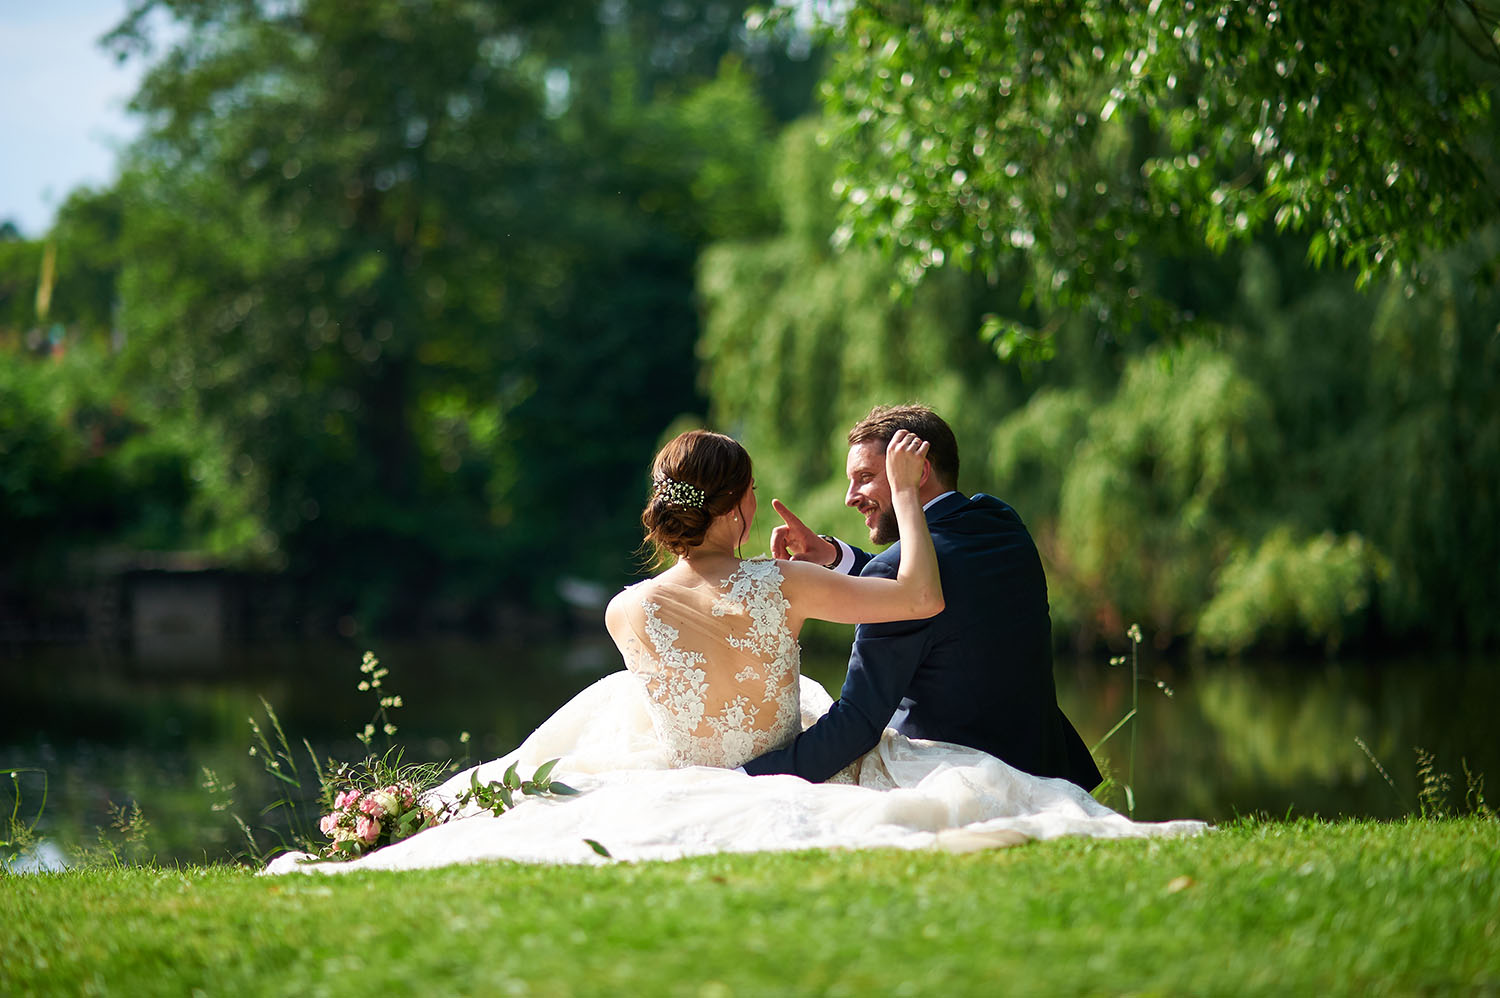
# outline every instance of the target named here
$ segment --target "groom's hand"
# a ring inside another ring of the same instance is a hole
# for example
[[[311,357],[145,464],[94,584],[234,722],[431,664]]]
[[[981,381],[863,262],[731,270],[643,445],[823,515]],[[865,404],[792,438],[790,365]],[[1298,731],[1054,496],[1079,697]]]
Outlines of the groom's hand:
[[[773,528],[771,536],[771,552],[776,559],[810,562],[823,566],[831,565],[839,551],[835,546],[810,529],[778,499],[772,499],[773,509],[782,517],[783,523]]]

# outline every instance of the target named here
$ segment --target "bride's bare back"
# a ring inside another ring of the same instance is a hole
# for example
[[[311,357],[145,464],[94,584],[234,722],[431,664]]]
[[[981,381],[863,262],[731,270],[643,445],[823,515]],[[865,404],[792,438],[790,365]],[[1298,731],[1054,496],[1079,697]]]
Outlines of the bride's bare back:
[[[727,562],[725,572],[703,574],[676,569],[621,591],[610,604],[605,621],[630,671],[642,681],[657,734],[670,751],[675,766],[697,765],[732,768],[789,741],[800,729],[799,695],[799,647],[789,623],[780,567],[773,559]]]

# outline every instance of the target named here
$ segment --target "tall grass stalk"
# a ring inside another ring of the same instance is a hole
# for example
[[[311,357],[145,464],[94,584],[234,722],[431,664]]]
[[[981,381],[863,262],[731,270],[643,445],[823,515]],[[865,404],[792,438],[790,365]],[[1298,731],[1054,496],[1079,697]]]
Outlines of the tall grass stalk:
[[[1438,768],[1436,756],[1419,746],[1414,747],[1417,777],[1420,784],[1414,806],[1363,739],[1356,735],[1355,742],[1390,789],[1408,815],[1416,815],[1424,819],[1437,819],[1452,816],[1459,813],[1478,818],[1495,819],[1497,814],[1484,798],[1484,774],[1471,771],[1466,759],[1460,759],[1466,782],[1462,813],[1451,804],[1452,778],[1449,773]]]
[[[18,767],[9,771],[13,795],[12,807],[4,828],[0,830],[4,837],[0,842],[0,870],[9,867],[17,858],[37,841],[36,828],[46,807],[49,785],[46,770],[32,767]],[[41,798],[34,814],[28,819],[21,817],[22,797],[20,773],[36,773],[42,777]]]
[[[1139,624],[1132,624],[1126,633],[1132,643],[1128,659],[1131,671],[1130,692],[1130,708],[1090,749],[1090,754],[1097,756],[1099,749],[1124,727],[1130,723],[1130,738],[1127,761],[1126,781],[1121,784],[1125,795],[1128,815],[1133,818],[1135,809],[1135,786],[1134,769],[1138,732],[1140,670],[1139,663],[1139,646],[1143,637]],[[1163,681],[1157,680],[1155,685],[1168,699],[1174,695],[1173,689]],[[1127,656],[1114,656],[1109,661],[1110,666],[1122,666],[1127,660]]]

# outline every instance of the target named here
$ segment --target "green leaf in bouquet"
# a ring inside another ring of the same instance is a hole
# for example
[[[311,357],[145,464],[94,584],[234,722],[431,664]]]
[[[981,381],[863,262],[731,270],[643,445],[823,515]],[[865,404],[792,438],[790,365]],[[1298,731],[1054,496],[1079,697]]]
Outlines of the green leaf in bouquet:
[[[560,760],[561,759],[555,758],[541,765],[535,772],[531,780],[538,784],[545,784],[549,775]]]
[[[513,797],[511,792],[511,788],[505,785],[497,785],[498,795],[504,804],[505,808],[511,808],[515,806]]]
[[[520,791],[526,795],[536,795],[545,792],[545,788],[530,780],[522,781]]]
[[[512,763],[505,773],[502,782],[508,788],[513,790],[520,789],[521,781],[517,771],[518,769],[518,761]]]
[[[576,795],[581,792],[566,784],[556,781],[550,781],[548,787],[548,791],[555,795]]]
[[[596,840],[584,837],[583,841],[597,854],[605,858],[613,858],[612,855],[605,846]]]

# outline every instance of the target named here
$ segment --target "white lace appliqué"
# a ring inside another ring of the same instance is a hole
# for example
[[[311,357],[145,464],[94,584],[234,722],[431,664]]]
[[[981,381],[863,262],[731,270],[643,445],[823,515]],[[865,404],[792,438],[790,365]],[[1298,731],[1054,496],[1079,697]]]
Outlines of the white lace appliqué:
[[[799,683],[799,650],[785,619],[789,605],[781,593],[781,573],[773,559],[746,560],[724,583],[711,608],[712,616],[725,619],[724,644],[738,651],[723,657],[738,666],[738,672],[717,669],[711,653],[679,647],[680,631],[660,618],[661,604],[643,599],[646,633],[655,655],[657,668],[642,676],[656,729],[678,766],[701,765],[732,768],[787,742],[800,730]],[[753,656],[754,663],[744,663],[745,655]]]

